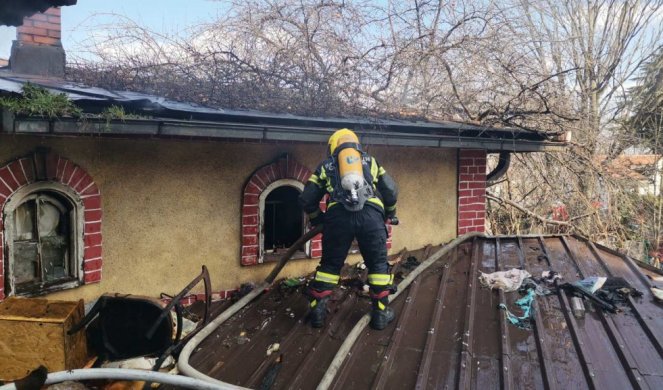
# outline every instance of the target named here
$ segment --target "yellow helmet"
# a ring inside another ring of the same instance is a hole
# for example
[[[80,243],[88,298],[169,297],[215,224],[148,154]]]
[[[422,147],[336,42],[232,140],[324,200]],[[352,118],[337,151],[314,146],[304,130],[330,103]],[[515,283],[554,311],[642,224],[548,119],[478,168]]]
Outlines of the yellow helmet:
[[[338,130],[331,135],[328,142],[328,149],[329,155],[332,155],[338,146],[345,143],[354,143],[359,144],[359,140],[355,133],[352,130],[345,128]]]

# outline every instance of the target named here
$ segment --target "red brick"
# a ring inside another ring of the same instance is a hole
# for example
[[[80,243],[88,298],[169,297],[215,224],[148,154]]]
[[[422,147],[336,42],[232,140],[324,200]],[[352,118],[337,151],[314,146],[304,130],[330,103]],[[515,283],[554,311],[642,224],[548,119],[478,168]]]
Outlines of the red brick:
[[[93,197],[84,198],[83,201],[85,210],[86,209],[100,209],[101,207],[101,197],[99,196],[91,196]]]
[[[392,243],[391,241],[387,241],[386,246],[386,247],[388,250],[392,248]]]
[[[62,169],[58,170],[58,179],[61,183],[66,184],[67,184],[73,173],[75,168],[75,165],[69,161],[65,159],[65,163]]]
[[[245,194],[243,197],[243,204],[246,205],[258,205],[259,201],[259,197],[258,195],[250,194]]]
[[[84,214],[84,218],[86,222],[99,221],[102,219],[102,211],[98,209],[99,210],[85,210]]]
[[[485,204],[470,204],[472,205],[467,205],[463,207],[463,211],[484,211],[485,209]]]
[[[306,183],[310,177],[311,176],[311,172],[307,169],[303,169],[299,174],[297,178],[297,180],[303,183]]]
[[[51,15],[47,15],[47,21],[51,23],[59,24],[60,26],[61,22],[61,16]]]
[[[91,271],[100,270],[102,267],[102,259],[93,259],[95,260],[84,261],[83,267],[84,271]]]
[[[298,166],[299,164],[295,162],[289,162],[291,163],[287,164],[286,171],[286,177],[291,178],[296,178],[297,176]]]
[[[469,186],[467,182],[460,182],[458,185],[458,189],[460,190],[464,190],[469,189]]]
[[[311,255],[311,257],[316,258],[318,258],[322,256],[322,250],[312,250]]]
[[[280,158],[276,164],[276,168],[277,168],[276,172],[278,176],[278,179],[282,179],[287,177],[287,167],[288,163],[287,159],[283,158],[281,160]]]
[[[469,182],[468,185],[470,189],[478,189],[487,187],[485,182]]]
[[[93,180],[88,174],[83,171],[83,175],[81,179],[76,183],[71,183],[75,191],[79,192],[80,193],[88,187],[88,186],[94,182]]]
[[[258,187],[252,179],[246,186],[244,191],[244,195],[257,195],[261,194],[262,190],[260,187]]]
[[[8,165],[8,168],[11,173],[16,181],[19,187],[28,184],[28,180],[23,171],[20,161],[16,160]]]
[[[5,183],[12,191],[12,192],[16,190],[20,186],[16,179],[15,180],[7,165],[4,167],[0,168],[0,179],[5,182]]]
[[[317,241],[319,242],[315,242],[311,243],[311,250],[321,250],[322,248],[321,242]]]
[[[253,265],[257,264],[257,256],[243,256],[241,260],[241,265],[246,266]]]
[[[245,246],[257,245],[258,243],[258,239],[256,235],[248,235],[242,237],[242,245]]]
[[[0,199],[5,199],[9,197],[13,192],[13,191],[2,182],[0,180]]]
[[[472,196],[474,190],[461,190],[463,191],[459,191],[458,194],[459,198]]]
[[[464,149],[460,151],[460,156],[463,157],[485,157],[486,153],[486,151],[485,150],[473,149]]]
[[[257,225],[255,226],[243,226],[242,229],[242,234],[243,236],[248,235],[258,234],[258,227]]]
[[[244,205],[242,209],[242,212],[244,216],[254,215],[258,215],[259,207],[256,205],[250,206]]]
[[[242,254],[241,252],[242,257],[247,256],[257,256],[258,250],[258,249],[257,245],[253,245],[249,246],[242,246]]]
[[[474,166],[475,164],[475,159],[473,158],[460,158],[459,160],[459,164],[462,166]]]
[[[472,195],[476,197],[481,197],[485,196],[486,192],[486,190],[482,188],[480,189],[474,189],[470,191],[472,191]]]
[[[258,223],[258,217],[257,215],[254,215],[250,216],[243,216],[242,219],[242,224],[243,226],[248,225],[257,225]]]
[[[473,226],[473,222],[470,220],[459,220],[458,222],[458,226],[461,227],[469,227]]]
[[[61,38],[61,34],[60,30],[47,30],[47,33],[49,37],[60,39]]]
[[[29,183],[31,183],[35,181],[34,169],[32,160],[30,159],[24,158],[19,160],[23,169],[23,173],[25,174],[27,179]]]
[[[92,247],[85,247],[84,252],[84,259],[94,259],[102,256],[102,246],[94,246]]]
[[[72,175],[67,181],[67,185],[73,188],[76,184],[80,182],[81,180],[86,174],[80,167],[76,167]]]
[[[476,212],[472,211],[462,211],[464,212],[459,212],[458,217],[461,220],[472,219],[476,218]]]
[[[91,233],[89,234],[85,234],[84,237],[84,245],[87,247],[97,246],[102,244],[102,234],[100,233]]]
[[[34,35],[32,40],[36,43],[42,44],[43,45],[56,46],[60,44],[60,40],[58,39],[49,37]]]
[[[459,180],[464,182],[466,181],[470,182],[479,181],[485,181],[485,175],[483,175],[476,173],[478,174],[462,174],[459,176]]]
[[[84,282],[87,283],[93,283],[100,282],[101,280],[101,270],[97,270],[89,273],[85,273],[84,278]]]
[[[59,158],[59,156],[54,153],[48,153],[45,158],[46,173],[47,179],[56,179],[61,176],[61,172],[64,168],[65,163],[67,160]]]
[[[100,233],[101,231],[101,222],[95,222],[91,223],[85,223],[84,232],[85,234],[92,233]]]
[[[42,28],[38,27],[23,25],[18,28],[17,31],[22,34],[27,34],[33,36],[33,38],[37,36],[41,36],[42,37],[47,36],[47,29],[42,27]]]
[[[33,38],[34,36],[30,34],[17,33],[17,40],[21,42],[29,42],[27,43],[33,42]]]
[[[54,30],[59,31],[60,29],[60,25],[56,23],[53,23],[46,21],[33,20],[33,27],[48,30]]]
[[[484,226],[485,224],[485,220],[483,219],[476,219],[476,218],[472,220],[473,224],[473,226]]]
[[[3,287],[3,284],[0,284],[0,301],[5,299],[4,290],[2,287]]]
[[[94,195],[98,195],[101,193],[100,192],[97,185],[93,183],[92,185],[88,186],[88,188],[81,193],[79,194],[83,197],[85,197]]]

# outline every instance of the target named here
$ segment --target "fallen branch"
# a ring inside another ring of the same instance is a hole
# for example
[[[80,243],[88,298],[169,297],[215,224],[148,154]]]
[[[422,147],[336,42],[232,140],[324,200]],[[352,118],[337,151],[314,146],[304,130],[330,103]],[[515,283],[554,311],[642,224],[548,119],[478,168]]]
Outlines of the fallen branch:
[[[486,192],[487,199],[491,200],[503,206],[504,203],[536,219],[545,224],[568,227],[568,228],[579,231],[582,235],[586,236],[583,231],[576,226],[568,222],[552,220],[541,216],[512,201],[497,196],[491,193]]]

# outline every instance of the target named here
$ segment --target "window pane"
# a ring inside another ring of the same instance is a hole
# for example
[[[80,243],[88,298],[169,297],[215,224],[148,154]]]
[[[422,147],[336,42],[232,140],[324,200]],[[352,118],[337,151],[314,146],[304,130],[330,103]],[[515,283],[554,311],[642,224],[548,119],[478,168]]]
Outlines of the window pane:
[[[66,273],[67,252],[68,248],[67,241],[64,236],[54,235],[56,236],[41,237],[42,263],[44,271],[43,273],[45,281],[50,281],[59,279],[68,276]]]
[[[38,275],[37,271],[38,265],[37,258],[38,260],[38,251],[36,242],[14,242],[14,251],[13,255],[14,263],[14,275],[16,284],[20,284],[33,281],[38,281]]]
[[[55,206],[46,200],[40,199],[39,202],[39,216],[38,221],[39,233],[40,237],[44,237],[53,236],[57,234],[57,230],[61,220],[62,216],[59,209]]]
[[[34,220],[35,208],[35,201],[28,201],[18,207],[15,212],[15,240],[22,241],[35,239],[36,237]]]

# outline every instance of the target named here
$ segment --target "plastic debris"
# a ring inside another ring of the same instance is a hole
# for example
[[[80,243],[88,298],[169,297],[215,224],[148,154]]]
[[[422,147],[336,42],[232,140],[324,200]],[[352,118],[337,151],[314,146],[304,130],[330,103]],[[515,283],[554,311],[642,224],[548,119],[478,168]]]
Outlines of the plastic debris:
[[[592,276],[578,281],[573,283],[588,290],[589,292],[594,293],[601,288],[607,279],[606,277]]]
[[[545,282],[550,284],[554,283],[555,280],[561,280],[562,278],[560,274],[554,271],[543,271],[541,276],[541,280]]]
[[[655,298],[660,301],[663,301],[663,290],[655,287],[652,287],[651,290]]]
[[[284,280],[282,283],[283,286],[291,288],[293,287],[297,287],[304,284],[306,280],[305,278],[291,278]]]
[[[267,356],[270,356],[272,353],[277,352],[280,350],[280,344],[278,343],[273,343],[268,346],[266,353]]]
[[[522,316],[518,316],[512,313],[504,304],[500,304],[499,308],[505,311],[505,313],[507,320],[517,327],[521,329],[531,329],[531,308],[536,294],[534,289],[530,289],[527,294],[527,295],[517,300],[515,303],[523,312]]]
[[[510,292],[518,290],[525,279],[531,277],[530,273],[526,271],[515,268],[507,271],[500,271],[488,274],[482,272],[478,279],[482,286],[492,289],[501,289],[506,292]]]

